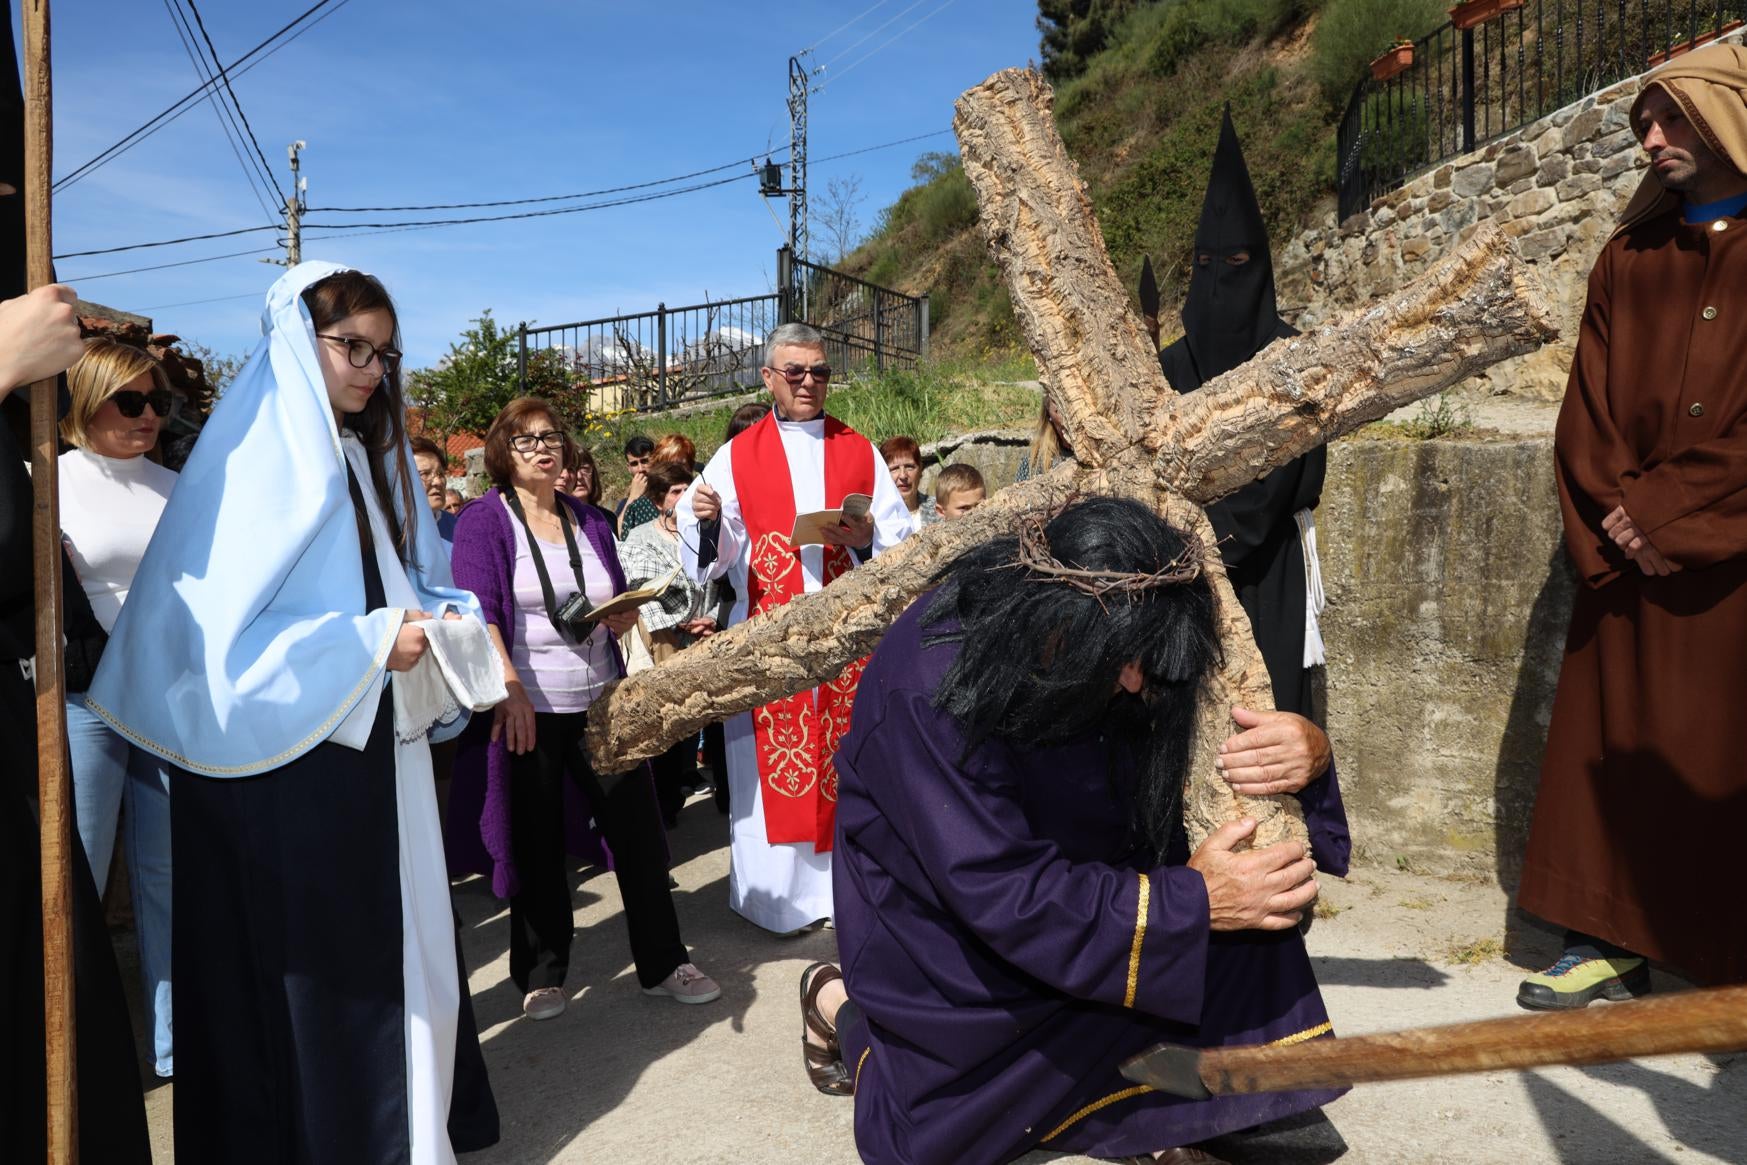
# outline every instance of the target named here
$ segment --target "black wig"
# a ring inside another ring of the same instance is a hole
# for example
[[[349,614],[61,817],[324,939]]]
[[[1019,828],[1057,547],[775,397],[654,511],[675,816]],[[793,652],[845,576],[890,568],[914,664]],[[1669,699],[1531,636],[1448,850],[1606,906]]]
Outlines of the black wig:
[[[1017,535],[992,539],[965,552],[941,570],[924,619],[925,643],[955,642],[960,648],[935,697],[935,706],[953,716],[964,729],[967,753],[993,736],[1023,748],[1052,744],[1103,726],[1136,742],[1141,771],[1132,793],[1135,840],[1160,858],[1179,819],[1180,791],[1189,760],[1201,684],[1220,657],[1212,591],[1204,577],[1138,590],[1094,595],[1020,564]],[[1185,536],[1141,504],[1121,498],[1093,497],[1067,507],[1042,528],[1051,557],[1069,568],[1101,572],[1152,574],[1180,561],[1189,547]],[[1124,666],[1137,661],[1145,680],[1140,698],[1120,696],[1116,681]]]

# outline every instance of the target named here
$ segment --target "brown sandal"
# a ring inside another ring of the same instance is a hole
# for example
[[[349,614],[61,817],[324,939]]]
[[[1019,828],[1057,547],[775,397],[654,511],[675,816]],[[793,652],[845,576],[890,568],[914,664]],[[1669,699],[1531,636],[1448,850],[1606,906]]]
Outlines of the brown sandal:
[[[834,1028],[824,1018],[817,1008],[817,996],[824,985],[843,978],[838,968],[828,963],[817,962],[804,969],[800,982],[804,1063],[809,1080],[817,1090],[828,1095],[845,1096],[853,1094],[853,1082],[841,1057],[841,1051]],[[824,1041],[825,1047],[817,1046],[806,1038],[809,1032]]]

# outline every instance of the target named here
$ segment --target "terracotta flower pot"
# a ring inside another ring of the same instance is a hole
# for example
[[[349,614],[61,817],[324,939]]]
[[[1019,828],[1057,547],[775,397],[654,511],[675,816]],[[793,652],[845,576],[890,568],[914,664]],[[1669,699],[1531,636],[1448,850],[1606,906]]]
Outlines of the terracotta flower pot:
[[[1713,41],[1742,27],[1744,22],[1740,20],[1733,20],[1726,23],[1718,30],[1702,34],[1694,39],[1671,47],[1667,50],[1651,54],[1647,60],[1648,65],[1653,67]]]
[[[1369,66],[1374,80],[1381,82],[1386,81],[1402,73],[1412,66],[1415,58],[1415,47],[1411,44],[1394,46],[1372,61]]]
[[[1452,24],[1458,30],[1471,29],[1506,12],[1520,9],[1526,0],[1466,0],[1448,11]]]

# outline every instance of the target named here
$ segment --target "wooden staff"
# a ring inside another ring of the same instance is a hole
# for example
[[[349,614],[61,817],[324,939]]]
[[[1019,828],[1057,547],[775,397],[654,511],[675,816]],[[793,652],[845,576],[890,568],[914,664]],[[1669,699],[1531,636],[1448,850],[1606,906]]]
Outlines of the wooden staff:
[[[54,1165],[73,1165],[77,1162],[74,983],[71,919],[70,847],[74,844],[67,755],[63,661],[62,554],[58,507],[57,382],[51,377],[31,385],[31,421],[35,627],[35,674],[44,966],[47,1156]],[[23,0],[25,144],[25,204],[28,284],[31,290],[53,282],[50,183],[52,164],[52,126],[49,0]]]
[[[1213,1095],[1340,1087],[1355,1084],[1559,1065],[1588,1065],[1656,1055],[1747,1050],[1747,986],[1688,992],[1580,1011],[1541,1013],[1368,1036],[1314,1040],[1287,1046],[1270,1045],[1198,1049],[1163,1044],[1122,1064],[1125,1078],[1177,1095],[1200,1099]]]

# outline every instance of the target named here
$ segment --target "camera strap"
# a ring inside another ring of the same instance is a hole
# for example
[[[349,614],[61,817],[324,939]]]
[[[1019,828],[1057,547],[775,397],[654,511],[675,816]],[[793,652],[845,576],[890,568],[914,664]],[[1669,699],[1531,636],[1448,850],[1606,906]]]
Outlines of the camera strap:
[[[541,586],[547,614],[554,628],[562,638],[569,640],[570,636],[558,616],[559,607],[539,543],[532,530],[516,490],[512,487],[502,492],[507,503],[522,525]],[[566,503],[557,501],[559,522],[564,534],[577,594],[586,594],[580,550],[574,534]]]

